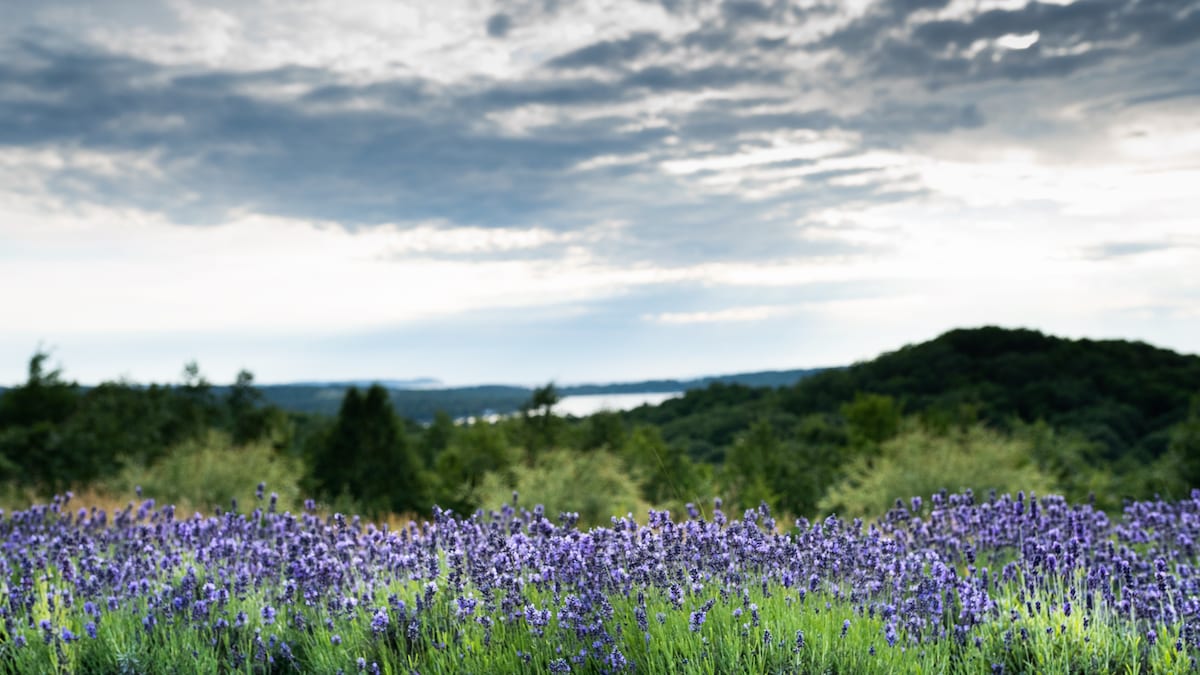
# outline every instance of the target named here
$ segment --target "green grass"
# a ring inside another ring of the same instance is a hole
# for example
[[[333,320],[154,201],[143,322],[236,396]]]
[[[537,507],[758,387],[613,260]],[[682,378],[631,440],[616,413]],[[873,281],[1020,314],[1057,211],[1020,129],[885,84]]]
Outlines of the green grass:
[[[472,618],[455,617],[457,594],[443,574],[415,641],[406,636],[407,627],[393,624],[379,635],[370,631],[371,616],[394,594],[412,609],[425,590],[424,582],[397,583],[377,590],[354,607],[341,608],[280,602],[277,588],[250,589],[223,607],[212,606],[206,615],[176,614],[172,624],[164,620],[148,631],[141,620],[150,611],[145,600],[102,613],[95,639],[86,636],[88,617],[80,606],[48,601],[62,573],[50,564],[36,582],[41,599],[31,611],[34,625],[3,630],[0,641],[0,671],[18,673],[48,672],[165,673],[216,672],[355,672],[358,657],[386,673],[545,672],[563,658],[574,672],[602,672],[614,647],[642,673],[989,673],[997,663],[1010,673],[1175,673],[1189,669],[1188,655],[1174,650],[1178,629],[1157,625],[1158,644],[1149,646],[1144,627],[1095,613],[1085,628],[1082,597],[1070,617],[1061,608],[1070,585],[1038,592],[1044,610],[1029,616],[1019,596],[1019,579],[998,594],[996,613],[960,642],[951,634],[935,640],[900,635],[894,647],[887,644],[885,619],[848,602],[842,593],[809,593],[802,601],[797,591],[774,585],[724,597],[714,584],[697,594],[685,593],[678,608],[664,594],[647,592],[644,599],[648,631],[638,629],[636,592],[610,594],[611,614],[603,623],[612,645],[593,645],[593,636],[581,639],[552,612],[547,626],[536,630],[524,618],[525,605],[554,606],[553,590],[527,586],[506,617],[501,609],[505,593],[499,591],[489,612],[479,589],[463,588],[479,601]],[[698,632],[689,627],[689,615],[709,600],[715,601]],[[57,634],[47,643],[36,623],[50,619]],[[269,604],[279,609],[272,624],[263,618],[262,608]],[[490,632],[474,618],[485,614],[494,620]],[[64,626],[78,637],[66,643],[58,635]],[[282,655],[281,642],[287,644],[295,662],[289,663]],[[211,627],[222,616],[231,626],[219,630]],[[804,646],[796,647],[796,631],[803,631]],[[244,625],[233,626],[242,611],[247,616]],[[18,648],[13,642],[19,634],[28,644]],[[1019,619],[1011,621],[1011,609],[1019,609]],[[583,652],[583,663],[569,661]],[[263,652],[275,663],[263,663]],[[7,582],[0,593],[7,600]]]

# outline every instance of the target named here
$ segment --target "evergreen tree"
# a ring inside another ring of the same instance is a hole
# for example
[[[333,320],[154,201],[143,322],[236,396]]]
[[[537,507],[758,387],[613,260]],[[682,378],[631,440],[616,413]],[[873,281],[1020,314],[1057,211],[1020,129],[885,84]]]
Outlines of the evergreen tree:
[[[0,400],[0,471],[26,483],[54,489],[60,489],[89,476],[93,465],[86,454],[80,455],[77,448],[64,444],[60,427],[77,411],[80,398],[78,384],[62,381],[60,369],[48,370],[44,367],[49,354],[40,350],[30,359],[26,384],[8,390]]]
[[[419,459],[409,446],[386,389],[375,383],[364,395],[354,386],[346,393],[336,422],[314,463],[316,478],[326,495],[334,497],[345,493],[358,502],[370,515],[379,515],[386,511],[401,512],[423,511],[428,505]]]

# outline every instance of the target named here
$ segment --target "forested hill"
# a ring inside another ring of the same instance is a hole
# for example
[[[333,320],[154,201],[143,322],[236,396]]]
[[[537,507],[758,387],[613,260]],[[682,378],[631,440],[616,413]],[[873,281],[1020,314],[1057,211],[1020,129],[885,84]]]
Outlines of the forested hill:
[[[669,440],[685,444],[694,456],[711,458],[756,420],[769,417],[780,428],[811,414],[835,413],[862,392],[892,396],[907,414],[916,414],[937,425],[975,419],[1004,429],[1016,421],[1045,421],[1056,428],[1077,431],[1106,448],[1109,456],[1130,455],[1148,460],[1159,455],[1168,445],[1170,427],[1186,417],[1190,397],[1200,394],[1200,356],[1181,354],[1140,342],[1057,338],[1032,330],[985,327],[950,331],[929,342],[911,345],[847,368],[825,371],[781,389],[767,390],[736,386],[713,386],[652,407],[628,412],[629,421],[659,425]]]

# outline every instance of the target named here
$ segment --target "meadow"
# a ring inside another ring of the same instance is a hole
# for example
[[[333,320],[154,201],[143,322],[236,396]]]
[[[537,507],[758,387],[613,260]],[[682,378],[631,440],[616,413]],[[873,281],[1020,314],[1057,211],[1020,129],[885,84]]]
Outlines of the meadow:
[[[677,673],[1065,673],[1194,671],[1200,650],[1200,587],[1196,543],[1200,536],[1200,490],[1183,500],[1130,502],[1118,517],[1053,496],[946,494],[900,501],[878,521],[828,519],[776,523],[766,506],[726,515],[720,502],[679,515],[653,510],[640,522],[628,516],[586,531],[576,526],[577,516],[512,505],[464,517],[435,507],[431,520],[394,529],[339,514],[319,515],[310,500],[301,514],[283,513],[262,485],[252,498],[210,515],[187,515],[146,498],[114,512],[72,506],[70,495],[5,515],[0,522],[0,671],[17,673],[488,673],[492,672]]]

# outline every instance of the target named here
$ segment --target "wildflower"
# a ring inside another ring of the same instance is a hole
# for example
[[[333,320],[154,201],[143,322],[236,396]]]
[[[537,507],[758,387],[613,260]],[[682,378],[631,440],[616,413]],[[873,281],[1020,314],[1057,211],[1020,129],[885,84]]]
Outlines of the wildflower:
[[[370,626],[372,633],[377,636],[383,633],[388,629],[389,623],[389,619],[386,608],[380,607],[375,613],[371,621]]]
[[[97,636],[97,628],[94,622],[89,621],[85,626],[85,631],[90,639],[95,639]]]
[[[841,631],[841,638],[845,638],[850,627],[851,623],[849,619],[845,619],[843,623]]]
[[[332,634],[330,637],[330,641],[332,645],[336,646],[342,644],[342,637],[338,634]]]
[[[805,640],[803,632],[801,629],[797,629],[795,636],[795,651],[799,651],[803,648],[805,644]]]

